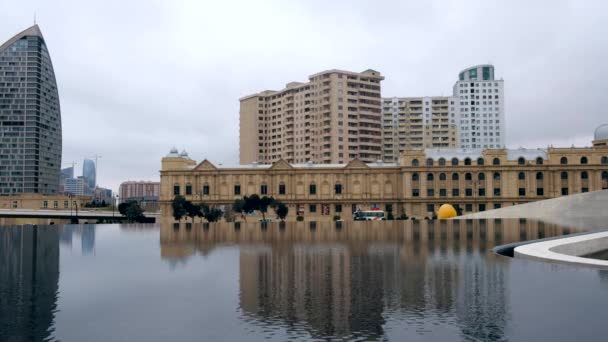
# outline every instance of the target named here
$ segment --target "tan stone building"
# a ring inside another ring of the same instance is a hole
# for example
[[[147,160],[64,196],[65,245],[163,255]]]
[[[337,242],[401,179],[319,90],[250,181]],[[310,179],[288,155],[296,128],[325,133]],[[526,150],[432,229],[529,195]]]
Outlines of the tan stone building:
[[[440,148],[454,148],[459,147],[458,120],[456,111],[458,98],[454,97],[404,97],[382,98],[383,160],[387,162],[398,162],[400,154],[409,149]]]
[[[292,163],[300,163],[311,162],[316,164],[345,163],[356,158],[369,163],[382,159],[381,94],[381,82],[384,78],[379,72],[370,69],[360,73],[333,69],[309,76],[309,83],[289,82],[284,89],[278,91],[268,90],[244,97],[240,99],[239,155],[241,164],[250,164],[254,162],[266,164],[282,160]]]
[[[231,166],[217,166],[206,160],[198,164],[186,156],[171,154],[162,159],[160,204],[162,215],[171,215],[170,202],[175,195],[184,195],[187,199],[220,206],[232,204],[235,199],[254,194],[273,196],[289,206],[289,221],[301,214],[307,220],[331,220],[334,214],[348,220],[357,209],[378,208],[392,212],[395,217],[406,215],[420,218],[431,217],[442,203],[450,203],[460,208],[463,213],[469,213],[583,192],[608,189],[608,146],[595,146],[583,148],[510,149],[444,149],[406,150],[401,156],[398,163],[365,163],[357,159],[345,164],[291,164],[282,159],[274,163]],[[604,140],[596,134],[596,141]]]
[[[42,209],[47,210],[69,210],[76,207],[79,209],[84,208],[85,204],[90,202],[92,198],[89,196],[54,195],[33,194],[22,194],[18,195],[10,195],[0,196],[0,209],[29,209],[38,210]]]

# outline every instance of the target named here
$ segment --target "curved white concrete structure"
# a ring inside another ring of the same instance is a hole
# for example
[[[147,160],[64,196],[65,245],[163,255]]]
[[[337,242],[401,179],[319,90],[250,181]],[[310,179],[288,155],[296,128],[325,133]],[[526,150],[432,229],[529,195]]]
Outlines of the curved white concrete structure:
[[[608,269],[608,260],[601,260],[581,257],[581,255],[586,255],[608,249],[608,231],[595,233],[544,241],[520,246],[515,248],[514,253],[514,257],[535,259],[544,261],[582,265],[601,268]]]

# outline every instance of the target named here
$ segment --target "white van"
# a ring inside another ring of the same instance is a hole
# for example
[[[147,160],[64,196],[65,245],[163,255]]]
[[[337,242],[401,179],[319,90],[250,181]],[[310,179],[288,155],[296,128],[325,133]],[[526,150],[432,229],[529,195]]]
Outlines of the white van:
[[[355,221],[364,220],[385,220],[385,212],[381,210],[370,210],[368,211],[358,211],[354,213],[354,219]]]

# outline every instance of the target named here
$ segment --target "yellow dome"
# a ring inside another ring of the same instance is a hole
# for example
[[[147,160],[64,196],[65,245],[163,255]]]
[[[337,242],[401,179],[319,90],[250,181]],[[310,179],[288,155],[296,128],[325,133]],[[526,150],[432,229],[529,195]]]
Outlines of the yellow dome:
[[[438,218],[441,219],[447,219],[452,218],[457,216],[457,213],[455,209],[452,205],[448,204],[442,204],[438,211]]]

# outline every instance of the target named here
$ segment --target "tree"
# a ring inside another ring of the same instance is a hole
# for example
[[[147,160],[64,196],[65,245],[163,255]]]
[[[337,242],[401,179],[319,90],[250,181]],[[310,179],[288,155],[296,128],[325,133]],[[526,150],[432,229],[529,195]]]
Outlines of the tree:
[[[246,216],[244,214],[244,210],[246,202],[246,201],[242,199],[238,199],[236,200],[235,200],[232,206],[232,211],[239,214],[240,216],[246,220]]]
[[[186,215],[192,219],[192,223],[194,221],[194,217],[198,216],[201,211],[201,209],[200,205],[193,204],[192,202],[185,200],[183,203],[183,208],[185,211]]]
[[[275,201],[274,206],[275,213],[276,213],[280,220],[284,220],[285,218],[288,214],[288,207],[283,203],[279,201]]]
[[[126,216],[126,211],[128,207],[134,203],[138,203],[135,201],[126,201],[128,202],[123,202],[118,205],[118,210],[121,215]]]
[[[271,197],[263,196],[260,200],[257,208],[256,209],[260,211],[262,214],[264,222],[265,220],[265,214],[267,211],[269,206],[271,206],[274,202],[275,201],[273,197]]]
[[[136,201],[131,201],[126,209],[125,214],[126,218],[130,221],[139,222],[144,218],[143,211],[143,210]]]
[[[206,213],[205,218],[210,222],[215,222],[219,220],[222,217],[223,213],[220,209],[214,208],[210,208]]]
[[[186,202],[185,198],[179,195],[178,195],[173,198],[172,204],[173,216],[175,220],[181,221],[181,218],[187,215],[187,212],[185,208],[185,202]]]
[[[261,201],[260,197],[256,194],[254,194],[248,197],[246,195],[244,198],[245,203],[243,209],[244,213],[250,213],[256,210],[259,210],[260,206],[260,201]]]

